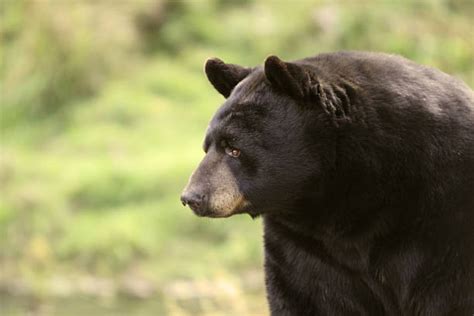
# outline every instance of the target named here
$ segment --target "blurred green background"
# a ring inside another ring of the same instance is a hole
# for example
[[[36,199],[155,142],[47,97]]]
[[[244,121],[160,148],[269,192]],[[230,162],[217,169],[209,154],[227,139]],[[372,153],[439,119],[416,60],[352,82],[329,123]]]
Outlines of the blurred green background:
[[[262,270],[262,222],[242,215],[223,220],[197,218],[180,204],[179,195],[190,173],[202,157],[201,144],[208,120],[223,99],[207,82],[201,67],[207,57],[217,56],[229,62],[252,66],[261,63],[268,54],[276,54],[285,59],[294,59],[340,49],[384,51],[401,54],[418,62],[437,67],[474,85],[474,2],[469,0],[397,1],[340,1],[198,0],[190,1],[152,0],[0,0],[1,147],[0,168],[0,314],[5,315],[236,315],[267,315]]]

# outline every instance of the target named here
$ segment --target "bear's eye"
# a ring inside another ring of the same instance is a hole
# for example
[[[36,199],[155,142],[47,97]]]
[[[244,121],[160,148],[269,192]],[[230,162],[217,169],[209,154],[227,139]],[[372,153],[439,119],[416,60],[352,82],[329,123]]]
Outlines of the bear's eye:
[[[227,146],[226,148],[225,146],[225,150],[226,154],[227,154],[232,157],[236,158],[240,156],[240,150],[238,150],[238,149]]]
[[[240,150],[235,148],[230,145],[227,141],[223,140],[222,142],[221,140],[221,145],[224,149],[225,153],[230,156],[236,158],[240,156]]]

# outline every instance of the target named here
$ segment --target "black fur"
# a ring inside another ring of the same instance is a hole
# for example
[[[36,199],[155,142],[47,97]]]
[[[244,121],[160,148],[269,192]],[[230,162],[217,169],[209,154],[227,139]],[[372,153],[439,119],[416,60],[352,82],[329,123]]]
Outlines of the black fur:
[[[262,215],[264,222],[265,268],[269,307],[273,315],[474,315],[474,92],[463,83],[441,72],[392,55],[357,52],[340,52],[321,55],[289,63],[272,56],[266,60],[264,67],[246,68],[211,60],[206,64],[206,73],[217,90],[228,98],[212,120],[206,139],[206,147],[219,146],[223,138],[242,151],[239,159],[225,158],[249,204],[244,211],[254,216]]]
[[[237,65],[227,64],[217,58],[207,59],[205,66],[205,71],[208,78],[217,91],[227,98],[230,94],[233,88],[243,79],[251,72],[251,69],[242,67]]]

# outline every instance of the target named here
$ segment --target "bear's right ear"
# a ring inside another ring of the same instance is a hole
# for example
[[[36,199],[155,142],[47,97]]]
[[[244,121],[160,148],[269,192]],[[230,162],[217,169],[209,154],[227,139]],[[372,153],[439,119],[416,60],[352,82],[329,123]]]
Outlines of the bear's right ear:
[[[287,93],[292,96],[298,98],[303,98],[311,85],[310,77],[306,70],[297,64],[283,61],[276,56],[271,56],[267,57],[264,63],[264,69],[265,75],[269,82],[276,88]]]
[[[224,96],[225,98],[229,97],[234,87],[248,75],[250,74],[252,68],[248,68],[232,64],[226,64],[221,60],[217,58],[211,58],[206,61],[205,66],[205,71],[208,79],[218,92]]]

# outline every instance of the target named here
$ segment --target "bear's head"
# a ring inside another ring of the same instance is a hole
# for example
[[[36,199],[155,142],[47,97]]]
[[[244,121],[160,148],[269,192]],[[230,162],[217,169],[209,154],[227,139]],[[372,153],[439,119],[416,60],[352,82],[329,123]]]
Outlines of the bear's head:
[[[311,65],[294,62],[284,62],[274,55],[266,59],[263,67],[247,68],[232,64],[227,64],[216,58],[208,60],[205,65],[205,71],[209,80],[218,92],[227,99],[216,112],[207,129],[203,147],[205,156],[190,178],[188,183],[181,196],[182,203],[189,206],[198,216],[225,217],[246,212],[252,216],[269,213],[290,212],[309,200],[314,200],[323,195],[324,183],[332,169],[334,149],[334,135],[333,122],[327,112],[332,110],[316,106],[325,88],[318,80]]]

